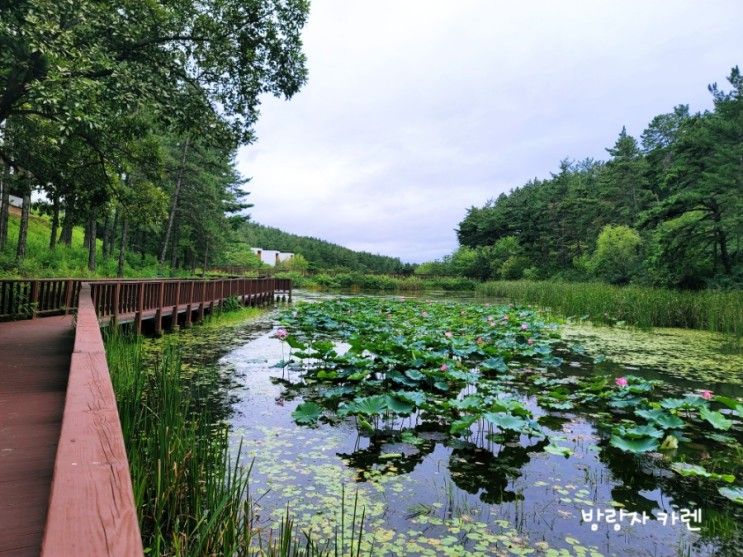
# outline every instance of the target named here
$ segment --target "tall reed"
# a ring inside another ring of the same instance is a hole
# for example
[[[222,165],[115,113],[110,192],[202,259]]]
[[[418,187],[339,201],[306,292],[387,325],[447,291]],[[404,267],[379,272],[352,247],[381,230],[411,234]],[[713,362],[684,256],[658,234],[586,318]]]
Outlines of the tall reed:
[[[709,290],[693,292],[634,286],[615,286],[602,283],[577,283],[521,280],[517,281],[494,281],[481,284],[477,289],[479,294],[539,305],[553,310],[567,316],[585,317],[593,321],[610,323],[621,321],[642,327],[677,327],[707,330],[731,334],[740,339],[743,334],[743,292]]]

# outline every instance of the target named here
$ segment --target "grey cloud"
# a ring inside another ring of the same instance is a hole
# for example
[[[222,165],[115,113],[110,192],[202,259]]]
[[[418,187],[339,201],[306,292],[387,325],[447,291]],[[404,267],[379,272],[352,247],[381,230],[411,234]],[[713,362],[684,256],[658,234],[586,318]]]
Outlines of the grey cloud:
[[[467,209],[534,177],[547,177],[562,158],[603,158],[623,124],[637,136],[651,117],[681,103],[690,103],[694,111],[711,106],[705,83],[722,80],[743,52],[738,26],[743,10],[741,2],[534,2],[521,5],[497,2],[367,2],[315,1],[305,35],[310,74],[307,87],[289,102],[266,98],[257,128],[259,142],[239,152],[240,169],[253,179],[250,185],[253,220],[292,232],[316,236],[352,247],[418,261],[441,257],[456,248],[455,228]]]

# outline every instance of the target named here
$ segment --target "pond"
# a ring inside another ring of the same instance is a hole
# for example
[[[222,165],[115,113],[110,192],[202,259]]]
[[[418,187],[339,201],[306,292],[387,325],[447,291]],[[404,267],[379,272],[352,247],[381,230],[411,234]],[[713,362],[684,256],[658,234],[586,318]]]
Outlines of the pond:
[[[558,323],[534,310],[464,299],[452,301],[366,297],[358,299],[305,295],[311,301],[268,316],[244,331],[245,342],[218,360],[226,375],[233,377],[231,425],[234,443],[246,465],[252,463],[251,488],[259,527],[274,528],[288,511],[300,530],[322,540],[341,535],[347,553],[352,543],[376,555],[740,555],[743,550],[743,490],[742,357],[725,352],[726,341],[706,332],[667,330],[643,331]]]

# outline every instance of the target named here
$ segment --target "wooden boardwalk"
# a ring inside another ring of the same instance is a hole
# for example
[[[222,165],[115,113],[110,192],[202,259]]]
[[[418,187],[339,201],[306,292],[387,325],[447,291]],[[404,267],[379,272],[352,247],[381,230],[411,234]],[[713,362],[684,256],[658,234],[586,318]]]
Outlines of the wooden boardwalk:
[[[180,320],[185,327],[227,302],[247,305],[268,305],[280,299],[291,299],[291,282],[283,279],[237,279],[177,280],[82,281],[73,279],[0,280],[0,319],[22,319],[0,323],[0,557],[15,556],[69,557],[94,556],[143,556],[143,552],[126,453],[100,329],[103,324],[131,322],[134,330],[140,332],[145,321],[157,335],[166,326],[174,327]]]
[[[65,394],[74,338],[73,320],[71,315],[4,323],[0,323],[0,556],[39,555],[47,512],[51,483],[65,402]]]

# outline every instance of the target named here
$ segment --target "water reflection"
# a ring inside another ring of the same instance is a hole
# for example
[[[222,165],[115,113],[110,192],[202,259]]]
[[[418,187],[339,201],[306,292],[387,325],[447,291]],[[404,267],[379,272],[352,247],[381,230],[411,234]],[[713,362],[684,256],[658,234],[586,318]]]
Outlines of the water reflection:
[[[313,429],[294,426],[291,413],[308,392],[299,372],[269,367],[283,357],[280,344],[266,333],[227,355],[221,362],[244,378],[243,387],[232,392],[239,398],[233,423],[246,443],[249,458],[256,457],[254,487],[270,487],[261,504],[281,511],[288,501],[299,505],[299,512],[312,513],[312,494],[323,489],[331,473],[358,483],[360,487],[373,486],[367,494],[372,528],[391,529],[407,540],[403,532],[424,530],[427,536],[440,541],[452,535],[460,546],[476,554],[477,537],[468,538],[453,514],[434,512],[447,499],[462,500],[465,507],[480,509],[471,531],[492,545],[479,553],[486,555],[518,547],[518,535],[530,540],[531,545],[544,542],[548,547],[580,553],[566,538],[580,540],[579,548],[595,547],[596,553],[630,555],[741,555],[743,514],[739,507],[721,500],[714,483],[684,478],[670,472],[661,454],[633,456],[611,447],[591,408],[582,413],[533,408],[535,388],[527,373],[514,375],[510,385],[527,401],[550,436],[563,436],[561,443],[574,453],[568,457],[544,453],[548,438],[511,437],[490,439],[478,434],[464,440],[452,438],[433,421],[420,420],[403,428],[398,421],[360,437],[352,420],[333,419]],[[595,532],[580,521],[582,508],[621,508],[654,517],[646,525],[617,532],[605,523]],[[594,365],[593,358],[573,354],[560,369],[538,372],[542,378],[613,374],[620,364],[609,361]],[[689,532],[683,524],[663,526],[656,520],[659,511],[701,507],[704,516],[701,535]],[[632,374],[665,378],[670,384],[668,391],[677,394],[690,390],[696,382],[678,382],[654,368],[638,368]],[[689,448],[688,458],[700,458],[710,447],[698,446]],[[403,442],[403,433],[408,432],[417,442]],[[427,548],[438,554],[440,546],[433,543]],[[737,468],[738,482],[743,476],[742,463]],[[729,432],[740,439],[742,431]]]

